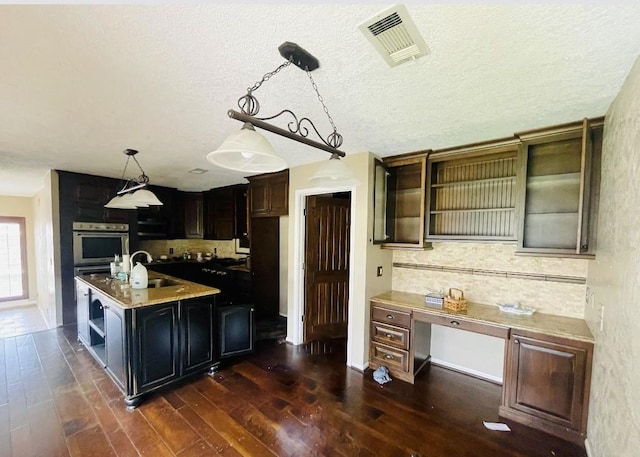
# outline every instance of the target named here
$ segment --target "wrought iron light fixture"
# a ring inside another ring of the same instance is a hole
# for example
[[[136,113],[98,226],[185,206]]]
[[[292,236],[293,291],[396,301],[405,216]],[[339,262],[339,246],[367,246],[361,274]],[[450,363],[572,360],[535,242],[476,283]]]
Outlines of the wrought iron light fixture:
[[[312,76],[311,72],[319,67],[319,60],[295,43],[286,42],[278,47],[280,53],[287,61],[265,75],[251,87],[247,89],[247,93],[237,101],[240,112],[232,110],[227,111],[228,116],[244,123],[241,130],[230,135],[219,148],[207,155],[207,159],[215,165],[231,170],[258,173],[276,172],[286,168],[287,164],[274,150],[270,144],[255,128],[259,128],[293,140],[331,153],[330,168],[335,168],[333,164],[346,154],[338,149],[342,144],[343,138],[337,129]],[[324,139],[311,120],[306,117],[299,118],[288,108],[271,117],[256,117],[260,110],[260,104],[253,93],[265,82],[292,63],[296,66],[305,71],[334,131]],[[293,118],[287,125],[288,130],[273,125],[267,122],[286,114]],[[351,172],[346,165],[340,163],[343,176],[338,184],[344,184],[344,177]],[[319,178],[313,184],[320,185],[337,185],[332,181],[324,181]],[[315,141],[308,138],[310,131],[314,131],[320,141]]]
[[[125,182],[123,187],[105,206],[106,208],[127,209],[136,209],[142,207],[157,206],[164,204],[157,198],[155,194],[146,188],[149,182],[149,178],[145,173],[135,156],[139,151],[131,149],[127,149],[122,152],[128,157],[120,180]],[[141,174],[139,177],[129,179],[125,181],[126,170],[130,159],[134,160],[140,170]]]

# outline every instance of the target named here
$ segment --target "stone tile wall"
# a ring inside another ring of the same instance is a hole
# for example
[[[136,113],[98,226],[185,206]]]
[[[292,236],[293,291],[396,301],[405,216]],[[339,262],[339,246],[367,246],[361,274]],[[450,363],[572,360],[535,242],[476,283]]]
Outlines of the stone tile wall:
[[[452,287],[462,289],[467,299],[476,303],[491,304],[519,301],[522,305],[534,307],[538,312],[583,318],[585,310],[586,280],[588,265],[591,260],[580,259],[515,256],[516,245],[512,244],[447,242],[433,244],[433,250],[421,251],[394,251],[393,256],[392,286],[394,290],[418,293],[445,291]]]

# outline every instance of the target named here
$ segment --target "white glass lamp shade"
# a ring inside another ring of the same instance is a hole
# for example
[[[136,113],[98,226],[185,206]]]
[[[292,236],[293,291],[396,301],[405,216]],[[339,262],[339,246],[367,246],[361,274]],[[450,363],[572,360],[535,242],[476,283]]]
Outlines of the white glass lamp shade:
[[[125,194],[130,196],[131,200],[137,207],[160,206],[164,204],[151,192],[147,189],[142,188],[136,191],[131,194]]]
[[[119,209],[135,209],[138,207],[132,199],[132,194],[125,194],[123,195],[117,195],[110,200],[105,206],[106,208]]]
[[[256,132],[251,124],[245,123],[242,129],[230,135],[222,144],[219,148],[207,155],[207,160],[213,164],[222,168],[238,171],[257,173],[265,173],[279,171],[285,169],[287,165],[286,161],[278,155],[270,144],[260,133]]]
[[[330,160],[322,164],[318,170],[309,178],[309,183],[317,187],[339,187],[350,186],[359,184],[352,171],[345,163],[341,161],[337,155],[333,155]]]

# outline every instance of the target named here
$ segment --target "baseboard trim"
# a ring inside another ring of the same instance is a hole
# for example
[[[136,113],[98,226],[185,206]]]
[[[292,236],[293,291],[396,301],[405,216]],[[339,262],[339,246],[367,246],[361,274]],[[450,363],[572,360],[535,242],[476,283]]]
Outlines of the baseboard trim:
[[[363,373],[367,370],[369,366],[369,362],[367,360],[367,362],[363,364],[357,363],[353,363],[349,366],[352,368],[358,371]]]
[[[470,369],[466,367],[454,364],[438,359],[432,357],[430,362],[434,365],[439,366],[474,377],[497,384],[502,386],[503,382],[503,378],[492,375],[475,370]]]
[[[592,452],[589,440],[587,439],[589,438],[585,438],[584,444],[587,457],[595,457],[593,453]]]
[[[12,301],[0,302],[0,309],[8,309],[13,308],[33,306],[37,306],[37,301],[29,299],[25,299],[23,300],[18,300]]]

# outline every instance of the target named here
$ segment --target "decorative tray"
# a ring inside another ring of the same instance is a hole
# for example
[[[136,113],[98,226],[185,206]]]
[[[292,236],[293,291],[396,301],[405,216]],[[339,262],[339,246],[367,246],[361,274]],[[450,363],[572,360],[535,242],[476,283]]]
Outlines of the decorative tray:
[[[522,306],[520,303],[510,303],[504,304],[498,303],[498,308],[499,306],[500,311],[507,313],[513,314],[530,316],[530,315],[534,314],[535,310],[534,308]]]

